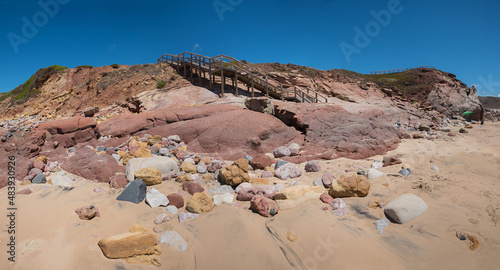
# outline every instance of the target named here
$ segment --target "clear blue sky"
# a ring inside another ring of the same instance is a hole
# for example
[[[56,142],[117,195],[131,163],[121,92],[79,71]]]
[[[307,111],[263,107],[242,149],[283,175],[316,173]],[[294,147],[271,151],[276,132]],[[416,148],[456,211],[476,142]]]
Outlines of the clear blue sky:
[[[0,92],[9,91],[21,84],[40,68],[56,64],[72,67],[80,65],[138,64],[155,62],[162,53],[178,53],[192,51],[210,56],[225,54],[252,62],[274,62],[298,64],[325,70],[342,68],[362,73],[378,70],[401,68],[423,65],[432,65],[439,69],[453,73],[468,85],[479,84],[479,95],[500,96],[500,0],[465,1],[461,0],[348,0],[214,0],[200,1],[190,0],[110,1],[41,0],[41,3],[52,3],[46,11],[37,1],[13,0],[0,0]],[[391,14],[391,18],[381,16],[381,22],[377,22],[372,13]],[[357,26],[361,34],[355,31]]]

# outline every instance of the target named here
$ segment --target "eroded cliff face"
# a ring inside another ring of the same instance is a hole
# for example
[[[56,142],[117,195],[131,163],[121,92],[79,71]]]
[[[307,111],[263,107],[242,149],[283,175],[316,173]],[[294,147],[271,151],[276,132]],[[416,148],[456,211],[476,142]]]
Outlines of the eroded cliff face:
[[[114,104],[121,105],[129,103],[134,96],[142,92],[157,89],[157,81],[163,80],[167,83],[164,89],[180,88],[191,85],[178,75],[168,65],[149,64],[129,66],[123,65],[116,68],[110,66],[73,68],[59,71],[47,77],[32,95],[20,98],[13,95],[0,102],[0,112],[3,118],[13,116],[17,114],[32,115],[40,115],[52,117],[58,116],[69,116],[90,106],[97,106],[101,108]]]

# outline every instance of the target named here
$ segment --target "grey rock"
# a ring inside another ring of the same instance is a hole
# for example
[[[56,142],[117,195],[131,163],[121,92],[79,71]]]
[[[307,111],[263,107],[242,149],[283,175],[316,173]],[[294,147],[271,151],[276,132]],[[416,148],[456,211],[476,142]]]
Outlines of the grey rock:
[[[186,242],[177,232],[173,231],[165,231],[161,236],[159,242],[162,244],[166,244],[172,247],[175,247],[177,251],[181,252],[187,250],[187,244]]]
[[[209,189],[209,191],[210,193],[220,195],[225,194],[229,194],[234,192],[234,189],[229,185],[222,185],[220,186],[214,187]]]
[[[140,179],[136,179],[128,184],[122,192],[116,199],[122,201],[128,201],[137,204],[141,202],[145,199],[146,195],[146,184]]]
[[[321,178],[318,178],[314,180],[313,183],[314,186],[320,186],[324,187],[324,186],[323,182]]]
[[[302,175],[302,171],[298,166],[293,163],[287,163],[287,164],[280,166],[275,172],[275,176],[280,179],[285,180],[292,178],[296,178],[301,176]]]
[[[289,156],[291,155],[291,151],[288,147],[282,146],[273,151],[274,156],[277,158],[282,157]]]
[[[439,171],[439,169],[436,165],[432,165],[434,166],[431,166],[431,169],[435,171]]]
[[[196,218],[200,216],[200,214],[190,213],[186,212],[182,212],[181,214],[180,212],[178,216],[179,222],[183,222],[190,219]]]
[[[43,184],[47,182],[46,177],[43,173],[38,173],[32,180],[31,182],[35,184]]]
[[[404,176],[404,177],[408,177],[411,173],[408,169],[401,169],[398,173]]]
[[[312,161],[308,161],[305,166],[305,171],[308,172],[316,172],[321,171],[321,167],[318,162],[317,160],[310,160]]]
[[[147,192],[146,197],[146,203],[152,207],[167,206],[168,206],[169,202],[168,198],[163,194],[154,188],[152,188]]]
[[[381,219],[376,221],[375,220],[374,224],[378,234],[383,234],[384,229],[390,224],[390,221],[387,219]]]
[[[166,211],[172,214],[177,214],[178,212],[178,211],[177,207],[173,205],[170,205],[166,207]]]
[[[288,162],[280,160],[281,161],[277,161],[277,163],[275,165],[275,170],[276,170],[283,165],[285,165],[287,162],[288,164]]]
[[[249,155],[246,155],[245,158],[246,159],[250,162],[251,162],[253,158]]]

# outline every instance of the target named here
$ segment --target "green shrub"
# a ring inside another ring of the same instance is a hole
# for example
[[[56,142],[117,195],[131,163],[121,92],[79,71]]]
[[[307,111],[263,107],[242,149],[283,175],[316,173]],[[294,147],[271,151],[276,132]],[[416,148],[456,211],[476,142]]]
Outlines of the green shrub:
[[[163,80],[158,80],[157,83],[156,87],[159,89],[163,88],[166,84],[167,83]]]
[[[116,69],[119,68],[119,64],[115,64],[117,63],[113,64],[110,66]]]

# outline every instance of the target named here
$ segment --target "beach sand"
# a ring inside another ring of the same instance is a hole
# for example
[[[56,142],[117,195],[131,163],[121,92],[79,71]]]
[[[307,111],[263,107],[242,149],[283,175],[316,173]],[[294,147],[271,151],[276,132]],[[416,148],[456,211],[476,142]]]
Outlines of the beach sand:
[[[335,216],[331,211],[322,209],[326,205],[319,200],[307,201],[294,208],[282,211],[272,218],[265,218],[249,210],[249,202],[240,202],[241,206],[221,205],[197,218],[180,223],[174,214],[171,221],[158,225],[152,223],[159,214],[166,213],[165,207],[151,208],[144,202],[138,204],[116,201],[116,197],[122,191],[110,189],[107,184],[81,180],[70,190],[49,184],[17,186],[17,190],[31,188],[34,192],[29,195],[16,194],[16,263],[12,264],[7,259],[8,234],[5,226],[9,224],[5,213],[0,218],[2,229],[0,236],[0,269],[499,269],[500,258],[500,124],[488,122],[485,126],[474,125],[468,133],[436,140],[404,140],[397,149],[388,153],[411,165],[414,173],[406,178],[397,175],[402,164],[381,168],[384,175],[372,181],[369,196],[362,198],[344,198],[350,213],[342,217]],[[143,226],[159,238],[162,233],[153,233],[153,227],[165,231],[176,231],[187,241],[187,251],[179,252],[167,245],[162,245],[160,259],[161,267],[141,264],[128,264],[123,259],[106,259],[97,244],[100,239],[127,232],[134,223]],[[405,193],[413,193],[425,201],[429,208],[423,215],[405,224],[391,223],[382,234],[377,234],[373,222],[385,217],[383,208],[371,209],[367,205],[377,198],[386,203]],[[383,160],[381,155],[365,160],[340,159],[320,162],[323,171],[303,174],[300,178],[283,181],[271,177],[271,182],[289,184],[294,180],[301,184],[312,185],[313,180],[330,171],[338,177],[347,170],[357,171],[369,167],[374,159]],[[98,206],[101,216],[88,221],[79,219],[74,209],[89,204]],[[468,241],[460,241],[456,236],[456,231],[462,231],[479,239],[479,248],[470,251]],[[181,185],[173,181],[166,181],[154,188],[165,194],[177,192]],[[0,190],[0,200],[3,214],[7,206],[7,188]],[[298,238],[291,242],[287,237],[288,231]],[[96,194],[93,189],[100,186],[105,192]],[[34,250],[25,248],[28,243],[36,243]],[[439,167],[439,171],[430,170],[432,165]]]

